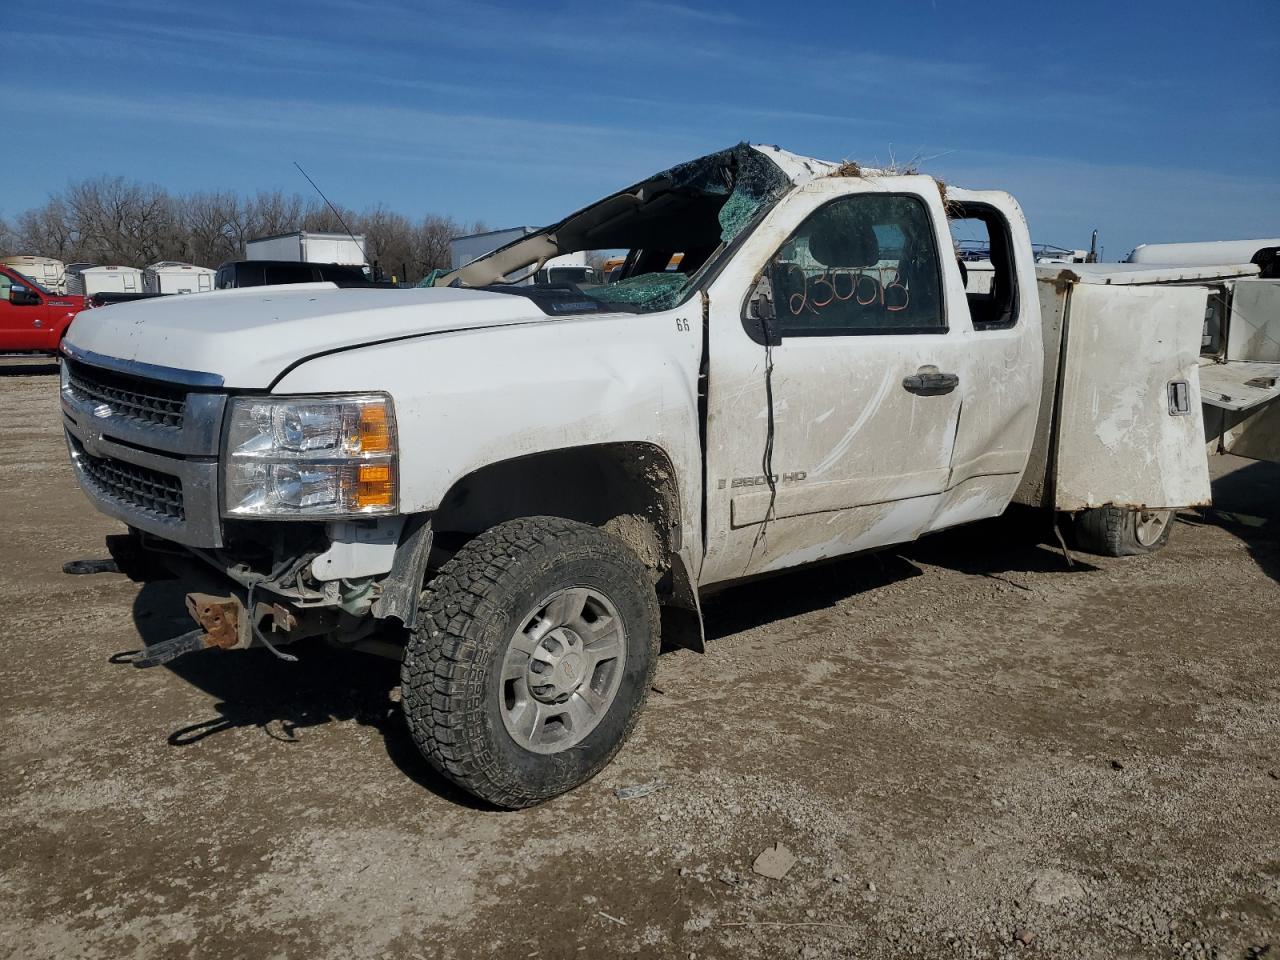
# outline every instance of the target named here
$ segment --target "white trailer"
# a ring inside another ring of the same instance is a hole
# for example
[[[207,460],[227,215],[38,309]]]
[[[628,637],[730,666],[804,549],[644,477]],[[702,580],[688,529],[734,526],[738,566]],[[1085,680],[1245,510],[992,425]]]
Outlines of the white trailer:
[[[76,264],[68,268],[66,278],[68,292],[88,297],[101,293],[141,293],[145,289],[143,271],[133,267],[113,265],[97,266]]]
[[[530,225],[455,237],[450,240],[452,269],[457,269],[485,256],[498,249],[539,231]],[[536,282],[540,284],[566,282],[590,282],[594,280],[594,272],[587,264],[585,250],[548,259],[536,273],[525,269],[508,275],[503,279],[524,284]]]
[[[18,255],[5,258],[0,262],[34,281],[51,293],[66,294],[65,266],[63,261],[53,258],[29,255]]]
[[[362,235],[351,236],[345,233],[322,233],[302,231],[288,233],[250,240],[245,244],[246,260],[268,260],[365,266],[368,262],[366,237]]]
[[[213,290],[213,282],[216,272],[212,269],[174,261],[162,261],[147,267],[143,274],[145,292],[164,294],[177,294],[207,292]]]

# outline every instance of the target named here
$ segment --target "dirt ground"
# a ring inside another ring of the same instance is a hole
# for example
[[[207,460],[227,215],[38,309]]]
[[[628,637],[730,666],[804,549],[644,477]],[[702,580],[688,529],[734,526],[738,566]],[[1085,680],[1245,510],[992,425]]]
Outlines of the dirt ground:
[[[103,536],[121,528],[93,511],[74,486],[59,431],[54,368],[30,363],[0,372],[0,531],[0,624],[0,955],[25,958],[162,958],[799,957],[1280,957],[1280,468],[1224,459],[1214,462],[1216,509],[1183,516],[1166,552],[1136,559],[1083,558],[1070,570],[1035,515],[1015,514],[890,553],[788,575],[721,595],[707,609],[708,653],[671,649],[665,656],[636,736],[597,781],[542,807],[512,814],[480,809],[433,774],[417,754],[399,714],[396,665],[371,657],[310,648],[296,665],[261,652],[197,654],[152,671],[112,662],[112,656],[188,628],[175,583],[137,584],[120,575],[64,576],[65,560],[104,557]],[[781,881],[754,874],[752,860],[778,842],[798,858]],[[614,788],[660,780],[666,785],[642,799],[618,800]]]

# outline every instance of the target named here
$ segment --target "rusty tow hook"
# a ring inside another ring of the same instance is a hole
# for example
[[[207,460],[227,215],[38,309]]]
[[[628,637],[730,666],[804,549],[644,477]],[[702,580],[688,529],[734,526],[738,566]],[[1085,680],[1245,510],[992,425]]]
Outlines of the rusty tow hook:
[[[200,593],[190,593],[185,597],[188,613],[205,630],[204,646],[217,647],[225,650],[243,648],[249,646],[249,630],[241,628],[242,622],[247,629],[247,622],[244,617],[244,606],[235,595],[221,597]]]
[[[235,596],[216,596],[192,592],[186,596],[187,611],[200,626],[196,629],[153,645],[147,645],[129,661],[136,667],[145,668],[163,664],[185,654],[212,647],[228,650],[247,648],[250,642],[249,624],[243,603]]]

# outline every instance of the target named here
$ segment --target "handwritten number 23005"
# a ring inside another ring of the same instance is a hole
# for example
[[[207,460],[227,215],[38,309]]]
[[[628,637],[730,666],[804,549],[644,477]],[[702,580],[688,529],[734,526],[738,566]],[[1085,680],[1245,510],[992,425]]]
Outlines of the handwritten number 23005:
[[[787,274],[798,274],[801,290],[788,297],[788,307],[793,315],[799,316],[806,310],[815,313],[835,302],[853,301],[860,306],[867,307],[877,303],[887,312],[899,312],[906,309],[909,303],[909,290],[895,272],[892,282],[884,284],[882,271],[878,277],[862,272],[826,272],[811,278],[798,264],[788,264]],[[847,290],[842,292],[842,287],[846,282]]]

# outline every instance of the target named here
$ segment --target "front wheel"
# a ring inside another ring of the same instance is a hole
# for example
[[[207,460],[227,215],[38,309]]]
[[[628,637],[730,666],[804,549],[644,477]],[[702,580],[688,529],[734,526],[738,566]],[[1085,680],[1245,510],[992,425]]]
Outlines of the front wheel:
[[[462,788],[498,807],[527,807],[568,791],[596,775],[620,749],[635,724],[656,667],[660,627],[656,597],[646,568],[625,544],[595,527],[557,518],[537,517],[501,523],[465,545],[426,587],[402,666],[402,700],[411,735],[432,766]]]
[[[1080,546],[1091,552],[1106,556],[1129,556],[1155,552],[1163,548],[1169,540],[1174,516],[1174,510],[1147,510],[1107,506],[1083,511],[1075,517],[1076,539]]]

